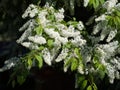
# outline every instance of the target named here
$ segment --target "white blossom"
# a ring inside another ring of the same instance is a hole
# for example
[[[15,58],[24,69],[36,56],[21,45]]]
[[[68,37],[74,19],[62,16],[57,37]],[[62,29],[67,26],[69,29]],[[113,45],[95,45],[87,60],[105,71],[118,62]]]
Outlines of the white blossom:
[[[67,43],[68,41],[68,39],[63,37],[58,37],[58,39],[57,37],[58,41],[60,41],[63,45]]]
[[[46,48],[42,51],[43,57],[43,58],[46,64],[51,65],[52,63],[51,55],[49,50]]]
[[[35,17],[38,12],[38,10],[36,6],[32,4],[30,4],[28,8],[26,10],[22,16],[22,18],[25,18],[29,16],[31,19],[32,17],[33,19],[34,15]]]
[[[28,39],[33,42],[37,44],[41,44],[39,45],[44,44],[46,43],[46,39],[42,36],[37,35],[33,36],[29,36]]]
[[[105,38],[109,33],[109,29],[105,27],[102,31],[100,35],[100,39],[101,41],[105,39]]]
[[[54,28],[45,28],[44,30],[46,34],[47,34],[52,38],[59,38],[60,36],[58,32],[54,31]]]
[[[117,30],[112,31],[114,30],[110,31],[108,38],[107,37],[106,41],[109,42],[116,36],[117,32]]]
[[[84,7],[87,7],[89,3],[89,0],[84,0]]]
[[[103,30],[103,26],[102,23],[98,23],[95,27],[94,25],[93,32],[93,34],[97,34],[102,28]]]
[[[55,13],[54,14],[57,22],[58,21],[59,22],[63,20],[64,18],[64,14],[63,16],[64,10],[62,7],[60,10],[59,8],[59,12]]]
[[[32,31],[32,30],[28,28],[17,41],[17,43],[21,43],[25,40],[27,40],[27,38],[31,35]]]
[[[115,74],[114,71],[115,73],[115,68],[109,64],[107,64],[106,69],[107,69],[107,73],[109,78],[110,83],[113,83],[115,78]]]
[[[16,57],[12,57],[14,58],[11,58],[7,60],[4,62],[4,65],[1,69],[0,67],[0,72],[1,72],[11,69],[13,67],[14,67],[19,63],[21,63],[19,61],[20,59]]]
[[[84,26],[82,22],[80,20],[79,23],[77,25],[78,30],[83,30],[84,28]]]
[[[96,22],[106,20],[106,15],[104,14],[100,16],[95,19]]]
[[[103,7],[107,9],[107,11],[109,11],[115,6],[118,1],[119,0],[107,0],[103,5]]]
[[[82,65],[79,65],[78,67],[78,71],[80,74],[84,74],[84,70]]]
[[[67,37],[74,37],[80,35],[80,32],[78,31],[74,31],[62,30],[61,33],[62,36]]]
[[[63,49],[56,59],[56,60],[54,61],[59,62],[65,59],[68,54],[68,49],[66,48],[64,49]]]
[[[38,51],[39,47],[37,45],[30,42],[23,42],[20,44],[27,48],[32,49],[37,49]]]
[[[35,21],[33,19],[29,20],[26,24],[25,22],[25,26],[24,24],[19,30],[20,31],[26,30],[25,31],[17,41],[17,43],[21,43],[29,37],[32,33],[32,31],[36,25]]]
[[[82,39],[81,36],[77,36],[72,40],[70,41],[76,46],[81,46],[86,44],[86,40]]]
[[[48,23],[50,22],[46,17],[48,13],[47,10],[43,10],[38,13],[38,17],[40,21],[40,24],[45,27],[47,24]]]

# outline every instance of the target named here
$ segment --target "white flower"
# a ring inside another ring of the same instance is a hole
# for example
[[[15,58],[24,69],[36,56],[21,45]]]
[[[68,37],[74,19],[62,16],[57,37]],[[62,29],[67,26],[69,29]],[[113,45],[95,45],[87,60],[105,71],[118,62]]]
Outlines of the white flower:
[[[70,41],[76,46],[81,46],[86,44],[86,40],[82,39],[81,36],[76,36],[76,38],[75,36],[73,40]]]
[[[59,38],[55,38],[54,46],[58,46],[61,47],[61,42],[57,39]]]
[[[78,31],[71,32],[67,30],[62,30],[61,33],[62,36],[67,37],[74,37],[80,35],[80,32]]]
[[[106,20],[106,15],[104,14],[95,19],[96,22]]]
[[[48,14],[47,10],[43,10],[38,13],[38,17],[40,20],[40,24],[45,27],[49,21],[46,17],[47,13]]]
[[[46,39],[44,37],[37,35],[33,36],[29,36],[28,39],[33,42],[37,44],[41,44],[39,45],[44,44],[46,43]]]
[[[46,34],[47,34],[52,38],[56,38],[60,37],[59,33],[55,31],[54,32],[54,28],[45,28],[44,30]]]
[[[102,31],[100,35],[100,39],[101,41],[104,40],[107,35],[108,34],[110,30],[109,29],[105,27]]]
[[[37,45],[30,42],[24,42],[20,44],[27,48],[32,49],[37,49],[38,51],[39,47]]]
[[[31,35],[32,31],[30,28],[28,28],[17,41],[17,43],[21,43],[25,40]]]
[[[89,0],[84,0],[84,7],[87,7],[89,3]]]
[[[108,44],[106,44],[102,46],[100,46],[103,50],[109,54],[112,54],[110,55],[114,54],[115,51],[118,47],[118,41],[114,41]]]
[[[26,30],[25,31],[22,35],[17,41],[17,43],[21,43],[25,40],[32,34],[32,30],[33,30],[36,24],[34,20],[32,19],[30,20],[22,26],[19,30],[20,31]]]
[[[119,3],[114,7],[119,10],[120,10],[120,3]]]
[[[66,47],[65,50],[64,48],[56,59],[56,60],[54,61],[59,62],[65,59],[68,54],[68,49]]]
[[[38,12],[38,10],[36,6],[32,4],[30,4],[28,8],[26,10],[22,16],[22,18],[25,18],[29,16],[29,17],[33,18]]]
[[[46,64],[51,65],[52,63],[52,61],[50,53],[48,49],[46,48],[42,51],[43,57],[43,58]]]
[[[77,27],[79,30],[83,30],[84,28],[84,26],[82,22],[80,20],[78,24],[77,23]]]
[[[115,78],[115,67],[111,65],[108,63],[106,67],[107,71],[107,74],[109,78],[110,83],[113,83]]]
[[[35,15],[36,17],[36,15],[38,12],[37,8],[33,9],[29,14],[29,15],[32,19]]]
[[[54,13],[56,20],[57,21],[59,22],[63,20],[64,18],[64,14],[63,16],[64,10],[63,8],[58,11],[60,12]]]
[[[59,37],[57,38],[59,42],[60,41],[62,44],[66,44],[68,41],[68,39],[63,37]]]
[[[0,72],[6,71],[6,70],[10,69],[18,64],[19,62],[20,64],[19,60],[20,62],[20,59],[16,57],[12,57],[14,58],[11,58],[5,61],[4,64],[5,64],[1,69],[0,67]]]
[[[19,31],[23,31],[27,29],[29,26],[31,22],[31,20],[27,21],[19,30]]]
[[[116,36],[117,32],[117,30],[112,31],[114,30],[110,31],[109,35],[106,41],[109,42]]]
[[[103,7],[107,9],[107,11],[109,11],[115,6],[118,1],[119,0],[107,0],[103,5]]]
[[[62,15],[64,13],[64,9],[62,8],[58,10]]]
[[[82,65],[79,65],[78,67],[78,71],[80,74],[84,74],[84,70]]]
[[[63,24],[59,23],[55,26],[59,29],[58,30],[62,31],[63,30],[67,30],[68,27]]]
[[[95,27],[94,25],[93,34],[97,34],[103,27],[102,23],[98,23]]]

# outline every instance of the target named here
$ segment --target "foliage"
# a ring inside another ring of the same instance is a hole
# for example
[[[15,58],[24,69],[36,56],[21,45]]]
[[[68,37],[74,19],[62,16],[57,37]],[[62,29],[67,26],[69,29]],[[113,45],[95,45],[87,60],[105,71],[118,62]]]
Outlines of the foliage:
[[[76,88],[80,88],[83,90],[97,90],[97,85],[96,87],[97,80],[101,79],[101,80],[106,76],[106,74],[109,79],[110,83],[114,83],[114,79],[120,79],[120,73],[119,75],[120,65],[120,58],[119,56],[120,52],[120,48],[119,44],[120,42],[118,38],[119,34],[120,11],[120,3],[117,2],[117,0],[106,0],[108,1],[102,0],[65,0],[60,2],[63,2],[66,7],[64,12],[64,8],[60,8],[65,6],[60,6],[58,10],[57,8],[56,10],[56,4],[58,4],[59,0],[46,0],[47,3],[43,6],[42,6],[35,5],[31,3],[22,16],[24,18],[29,18],[29,20],[18,30],[20,31],[24,31],[23,35],[16,42],[20,44],[31,50],[28,54],[19,59],[23,63],[19,65],[22,67],[15,67],[14,75],[10,75],[14,78],[17,73],[22,73],[15,77],[15,80],[20,84],[24,82],[26,76],[29,72],[29,71],[32,67],[36,66],[40,68],[44,66],[46,64],[50,66],[54,66],[56,63],[63,62],[63,69],[66,73],[69,69],[71,72],[75,72],[76,78]],[[81,21],[76,21],[74,17],[72,20],[66,21],[64,19],[65,16],[64,13],[70,5],[70,10],[73,15],[75,2],[78,2],[78,4],[83,5],[87,10],[89,6],[95,9],[95,12],[93,16],[89,18],[89,19],[85,24]],[[23,70],[23,72],[16,72],[19,69]],[[13,80],[12,82],[14,87],[14,85],[15,81]],[[26,75],[24,72],[27,72]]]

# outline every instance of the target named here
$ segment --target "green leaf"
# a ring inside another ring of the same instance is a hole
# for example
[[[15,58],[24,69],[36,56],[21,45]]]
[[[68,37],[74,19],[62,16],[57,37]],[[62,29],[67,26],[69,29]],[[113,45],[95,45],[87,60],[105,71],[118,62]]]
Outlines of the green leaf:
[[[31,58],[28,58],[28,62],[27,62],[29,67],[32,67],[32,62]]]
[[[96,8],[99,6],[99,0],[94,0],[93,3],[93,7]]]
[[[35,55],[35,57],[38,62],[38,65],[40,69],[43,65],[43,60],[41,55]]]
[[[86,87],[88,82],[87,80],[84,80],[81,86],[81,89],[84,90],[85,90]]]
[[[120,17],[120,11],[116,9],[115,11],[116,15]]]
[[[65,62],[64,67],[70,66],[72,59],[71,58],[69,59]]]
[[[71,42],[70,44],[69,42],[63,46],[66,48],[71,48],[72,44],[71,46]]]
[[[98,89],[95,83],[93,83],[93,88],[94,90],[98,90]]]
[[[47,45],[50,47],[52,47],[54,42],[52,39],[50,39],[47,41]]]
[[[87,88],[87,90],[92,90],[92,86],[90,84]]]
[[[100,4],[102,5],[105,1],[106,0],[99,0]]]
[[[21,75],[22,76],[17,76],[17,81],[21,86],[25,81],[25,77]]]
[[[78,76],[77,74],[77,83],[80,84],[85,80],[85,76],[81,75]]]
[[[71,62],[72,60],[71,67],[71,71],[72,71],[76,70],[78,66],[78,62],[76,58],[72,58]]]
[[[40,46],[39,49],[39,50],[43,50],[45,47],[44,46]]]
[[[82,60],[82,56],[81,56],[79,48],[75,48],[74,51],[80,60]]]
[[[43,31],[43,29],[41,25],[40,25],[34,29],[38,35],[42,35]]]

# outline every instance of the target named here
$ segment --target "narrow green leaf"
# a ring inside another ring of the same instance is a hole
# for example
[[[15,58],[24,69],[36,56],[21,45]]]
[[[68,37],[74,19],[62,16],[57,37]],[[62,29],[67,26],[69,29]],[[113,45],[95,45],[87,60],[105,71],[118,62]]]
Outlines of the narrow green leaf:
[[[99,0],[100,4],[102,5],[105,1],[106,0]]]
[[[98,90],[98,89],[95,83],[93,83],[93,88],[94,90]]]
[[[32,61],[29,57],[28,59],[28,63],[27,61],[29,67],[32,67]]]
[[[87,90],[92,90],[92,86],[90,84],[87,88]]]
[[[43,60],[41,56],[42,55],[35,55],[35,57],[38,62],[39,69],[40,68],[43,66]]]
[[[87,80],[84,80],[81,86],[81,89],[84,90],[85,90],[86,87],[88,82]]]
[[[81,56],[79,48],[75,48],[74,51],[80,60],[82,60],[82,56]]]
[[[72,60],[71,58],[69,59],[65,62],[64,67],[66,67],[70,65]]]
[[[78,62],[77,59],[73,58],[72,59],[71,67],[71,71],[72,71],[76,70],[78,66]]]

